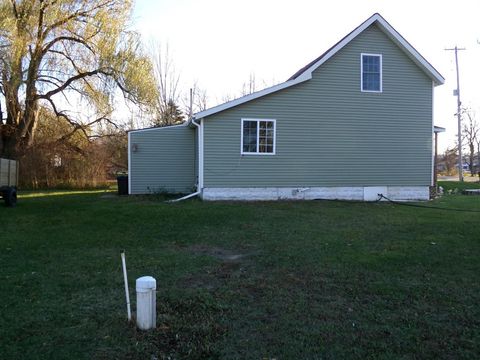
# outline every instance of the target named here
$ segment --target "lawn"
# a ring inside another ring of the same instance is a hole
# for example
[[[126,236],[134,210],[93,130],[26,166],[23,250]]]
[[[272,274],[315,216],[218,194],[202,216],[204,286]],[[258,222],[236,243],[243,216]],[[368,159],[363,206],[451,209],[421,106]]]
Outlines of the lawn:
[[[2,230],[0,237],[0,359],[369,359],[478,359],[480,352],[480,196],[449,195],[423,205],[476,210],[471,212],[437,210],[383,203],[321,201],[297,202],[207,203],[195,199],[173,204],[164,203],[161,197],[118,197],[104,191],[30,193],[21,197],[16,208],[0,207]],[[157,280],[157,330],[143,333],[127,322],[120,254],[124,248],[126,252],[132,301],[135,306],[134,285],[136,277],[152,274]]]

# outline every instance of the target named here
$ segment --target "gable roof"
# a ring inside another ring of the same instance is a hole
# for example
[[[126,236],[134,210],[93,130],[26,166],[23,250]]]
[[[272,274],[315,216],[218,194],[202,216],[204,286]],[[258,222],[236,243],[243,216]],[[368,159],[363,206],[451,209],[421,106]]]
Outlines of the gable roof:
[[[404,51],[411,60],[418,66],[434,81],[435,85],[439,85],[443,84],[445,80],[441,74],[406,40],[377,12],[334,45],[319,57],[308,64],[297,72],[287,80],[294,80],[306,74],[310,74],[361,33],[371,25],[375,23],[400,49]]]
[[[441,74],[407,41],[379,14],[377,12],[348,34],[319,57],[314,60],[302,68],[293,75],[285,82],[219,105],[195,114],[195,118],[200,119],[228,109],[289,87],[311,79],[314,71],[374,23],[419,67],[423,70],[426,75],[430,78],[436,86],[443,84],[445,80]]]

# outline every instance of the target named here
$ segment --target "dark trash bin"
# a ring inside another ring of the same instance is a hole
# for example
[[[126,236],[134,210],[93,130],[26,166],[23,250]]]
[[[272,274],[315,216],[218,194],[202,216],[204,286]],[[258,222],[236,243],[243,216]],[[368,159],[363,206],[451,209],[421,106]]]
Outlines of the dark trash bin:
[[[123,175],[117,177],[118,191],[118,195],[128,195],[128,177],[129,176]]]

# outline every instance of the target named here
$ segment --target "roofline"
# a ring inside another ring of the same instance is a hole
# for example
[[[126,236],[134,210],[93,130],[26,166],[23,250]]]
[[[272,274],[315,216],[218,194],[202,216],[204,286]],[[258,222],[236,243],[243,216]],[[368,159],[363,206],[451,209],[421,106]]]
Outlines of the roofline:
[[[445,132],[446,130],[446,128],[438,126],[434,126],[434,132],[436,133]]]
[[[444,84],[445,79],[425,58],[399,33],[379,14],[377,13],[372,16],[372,18],[376,16],[378,21],[390,34],[394,36],[394,40],[398,40],[400,45],[409,53],[414,56],[413,60],[417,60],[419,62],[417,65],[424,68],[424,70],[432,79],[435,83],[436,86]]]
[[[377,21],[384,33],[388,36],[408,53],[413,57],[413,61],[426,72],[429,77],[434,81],[435,85],[441,85],[446,81],[441,74],[405,39],[379,14],[377,12],[369,18],[346,36],[321,56],[293,75],[289,80],[298,78],[306,74],[310,74],[329,59],[350,42],[371,25]]]
[[[222,111],[236,106],[266,95],[270,94],[289,87],[311,79],[311,76],[300,79],[290,80],[264,89],[227,102],[213,107],[195,114],[195,118],[198,119],[203,118]]]
[[[190,121],[188,120],[189,121],[184,121],[183,123],[175,125],[162,126],[158,126],[146,128],[130,130],[127,131],[127,133],[145,132],[149,131],[162,130],[179,127],[184,127],[189,125]]]
[[[298,84],[311,79],[314,71],[332,57],[373,23],[377,22],[386,35],[407,53],[412,60],[431,78],[436,86],[442,84],[446,81],[441,74],[406,40],[379,14],[375,13],[318,58],[297,72],[285,82],[262,90],[239,98],[213,107],[195,114],[195,118],[200,119],[228,109],[250,101]]]

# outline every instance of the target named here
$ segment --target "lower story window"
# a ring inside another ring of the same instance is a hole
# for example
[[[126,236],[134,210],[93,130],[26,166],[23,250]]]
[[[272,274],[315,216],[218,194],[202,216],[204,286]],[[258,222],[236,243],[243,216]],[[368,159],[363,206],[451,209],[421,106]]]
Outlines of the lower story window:
[[[242,119],[242,145],[241,154],[275,154],[275,120],[257,119]]]

